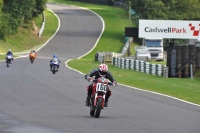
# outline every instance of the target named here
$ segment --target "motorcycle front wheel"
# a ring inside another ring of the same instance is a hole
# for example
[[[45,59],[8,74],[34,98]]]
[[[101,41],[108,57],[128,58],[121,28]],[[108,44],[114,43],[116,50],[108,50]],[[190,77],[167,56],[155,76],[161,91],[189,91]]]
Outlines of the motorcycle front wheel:
[[[31,63],[35,62],[34,61],[34,58],[31,57]]]
[[[94,115],[96,117],[94,118],[99,118],[101,112],[102,106],[102,98],[98,98],[97,104]]]
[[[94,116],[95,108],[94,110],[93,100],[90,100],[90,106],[89,104],[90,108],[90,115],[93,116]]]
[[[52,72],[54,75],[56,71],[55,72],[55,68]]]
[[[10,61],[7,60],[7,67],[9,67]]]

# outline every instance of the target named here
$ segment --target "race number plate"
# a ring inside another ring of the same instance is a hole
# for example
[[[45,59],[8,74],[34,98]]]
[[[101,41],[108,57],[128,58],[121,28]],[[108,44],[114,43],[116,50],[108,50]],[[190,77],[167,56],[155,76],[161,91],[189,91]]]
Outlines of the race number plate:
[[[97,83],[96,87],[96,91],[97,91],[105,92],[105,94],[107,90],[107,86],[106,85],[101,83]]]

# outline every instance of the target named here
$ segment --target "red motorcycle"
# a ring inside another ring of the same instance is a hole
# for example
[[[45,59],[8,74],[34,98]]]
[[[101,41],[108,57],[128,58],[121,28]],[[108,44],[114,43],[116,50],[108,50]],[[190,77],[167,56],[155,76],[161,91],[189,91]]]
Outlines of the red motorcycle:
[[[101,108],[102,109],[104,108],[105,100],[106,93],[109,85],[114,86],[112,82],[108,82],[110,81],[103,76],[97,79],[94,79],[92,80],[93,84],[93,92],[90,99],[90,105],[89,103],[90,109],[90,114],[91,116],[95,116],[95,118],[99,118],[101,112]]]

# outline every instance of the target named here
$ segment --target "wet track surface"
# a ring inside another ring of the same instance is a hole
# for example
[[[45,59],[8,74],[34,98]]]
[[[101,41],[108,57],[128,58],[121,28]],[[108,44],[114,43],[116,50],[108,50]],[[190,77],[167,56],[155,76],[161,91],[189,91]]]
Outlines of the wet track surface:
[[[65,66],[65,62],[69,59],[77,58],[86,53],[93,47],[101,32],[103,25],[101,19],[92,12],[71,6],[55,4],[48,4],[48,8],[52,9],[60,18],[61,26],[55,37],[44,47],[39,51],[37,60],[32,65],[27,57],[16,59],[8,69],[5,62],[0,62],[0,66],[1,70],[0,75],[0,133],[95,133],[169,133],[200,133],[200,107],[192,105],[166,97],[121,86],[120,85],[115,88],[111,88],[113,94],[110,99],[109,103],[109,107],[102,110],[100,118],[96,119],[89,115],[89,108],[84,105],[86,96],[86,87],[88,84],[83,75],[69,69]],[[58,73],[54,75],[49,71],[49,60],[55,52],[61,59],[61,65]]]

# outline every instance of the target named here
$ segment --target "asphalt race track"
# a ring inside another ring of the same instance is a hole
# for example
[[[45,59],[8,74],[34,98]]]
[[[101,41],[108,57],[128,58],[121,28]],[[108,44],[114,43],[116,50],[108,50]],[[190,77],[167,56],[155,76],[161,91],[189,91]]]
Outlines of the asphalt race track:
[[[32,65],[27,57],[16,59],[8,69],[5,62],[0,62],[0,66],[1,70],[0,75],[0,133],[200,133],[200,107],[170,98],[163,96],[130,88],[119,85],[115,88],[111,87],[112,93],[109,103],[109,107],[102,110],[100,118],[94,118],[89,115],[89,108],[85,106],[86,88],[88,84],[83,75],[66,67],[64,62],[70,59],[77,58],[86,53],[94,46],[102,30],[103,24],[100,18],[93,13],[83,9],[65,5],[53,4],[48,4],[48,8],[52,10],[59,16],[61,24],[59,31],[49,43],[39,51],[37,60]],[[61,64],[59,72],[53,75],[49,68],[49,60],[55,52],[61,58]]]

